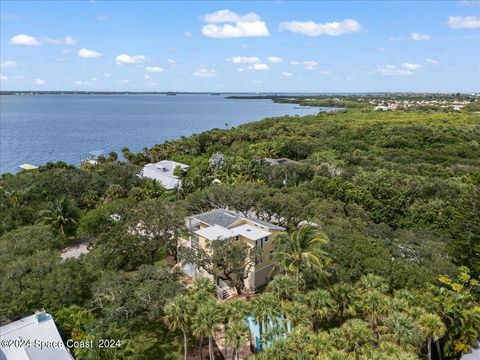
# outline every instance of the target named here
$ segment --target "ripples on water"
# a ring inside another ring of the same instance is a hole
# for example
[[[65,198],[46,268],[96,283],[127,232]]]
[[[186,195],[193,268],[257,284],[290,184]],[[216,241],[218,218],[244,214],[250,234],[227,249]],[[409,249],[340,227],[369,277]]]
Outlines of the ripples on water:
[[[41,165],[49,161],[64,161],[68,163],[78,164],[82,156],[93,150],[119,151],[125,146],[136,152],[155,144],[215,128],[225,128],[227,123],[229,127],[260,120],[266,117],[298,114],[303,115],[319,112],[318,108],[299,109],[295,104],[276,104],[269,100],[248,100],[226,99],[222,96],[202,95],[179,95],[175,96],[155,95],[42,95],[40,96],[0,96],[1,111],[0,124],[0,172],[15,172],[20,164],[26,163]]]

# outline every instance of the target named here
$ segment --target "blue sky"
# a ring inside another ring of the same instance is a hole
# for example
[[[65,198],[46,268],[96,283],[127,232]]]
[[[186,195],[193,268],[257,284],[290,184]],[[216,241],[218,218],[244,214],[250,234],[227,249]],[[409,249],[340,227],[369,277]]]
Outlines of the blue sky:
[[[195,91],[356,92],[375,91],[480,92],[480,2],[476,1],[377,1],[293,2],[285,1],[185,2],[43,1],[2,1],[0,46],[2,90],[78,90]]]

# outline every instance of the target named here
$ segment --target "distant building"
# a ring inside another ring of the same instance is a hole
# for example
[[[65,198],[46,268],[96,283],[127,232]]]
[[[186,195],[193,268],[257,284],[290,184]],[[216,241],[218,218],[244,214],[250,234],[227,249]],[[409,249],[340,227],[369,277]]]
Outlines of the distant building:
[[[189,169],[189,166],[184,164],[173,161],[168,160],[164,160],[157,163],[152,163],[146,164],[143,168],[141,173],[142,177],[151,179],[155,180],[161,184],[165,189],[169,190],[181,187],[181,180],[178,176],[174,175],[175,168],[179,167],[181,170],[186,171]]]
[[[287,163],[291,163],[294,162],[294,161],[287,158],[270,158],[266,157],[268,158],[264,158],[264,161],[270,166],[274,165],[278,165]]]
[[[32,315],[6,325],[0,327],[0,337],[1,341],[0,350],[0,360],[74,360],[69,351],[65,346],[51,315],[46,313],[43,309]],[[5,340],[13,342],[10,346],[5,346]]]

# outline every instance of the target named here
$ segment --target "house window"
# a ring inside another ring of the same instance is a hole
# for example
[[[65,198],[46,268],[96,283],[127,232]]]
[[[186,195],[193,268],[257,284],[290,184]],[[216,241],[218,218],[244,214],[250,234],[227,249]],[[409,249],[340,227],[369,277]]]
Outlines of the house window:
[[[238,234],[236,237],[235,235],[235,240],[238,241],[240,240],[240,236]]]
[[[267,236],[263,238],[263,242],[266,243],[269,241],[269,236]]]

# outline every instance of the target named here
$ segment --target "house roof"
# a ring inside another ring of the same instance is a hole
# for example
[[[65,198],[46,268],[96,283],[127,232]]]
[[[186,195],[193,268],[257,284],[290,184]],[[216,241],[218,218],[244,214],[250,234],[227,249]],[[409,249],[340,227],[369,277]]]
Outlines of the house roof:
[[[45,360],[72,360],[73,358],[63,343],[54,321],[51,315],[43,312],[37,318],[37,314],[32,315],[11,323],[4,326],[0,327],[0,338],[3,340],[12,340],[21,339],[25,342],[31,341],[31,346],[18,347],[12,346],[8,347],[0,346],[0,360]],[[49,346],[42,349],[35,345],[34,340],[41,343],[52,342],[60,346],[56,347]]]
[[[162,186],[169,190],[172,189],[177,188],[181,186],[181,181],[178,176],[174,175],[174,171],[176,167],[180,167],[183,170],[188,170],[189,166],[188,165],[168,160],[164,160],[157,163],[150,163],[145,165],[142,170],[142,176],[148,178],[155,180],[161,183]]]
[[[226,228],[219,225],[215,225],[195,231],[195,235],[196,234],[205,238],[209,240],[226,240],[232,238],[236,236],[242,236],[247,238],[253,241],[255,241],[268,236],[272,234],[271,233],[254,226],[248,224],[244,224],[231,228]]]
[[[222,226],[216,225],[214,225],[209,227],[200,229],[194,232],[197,234],[209,240],[225,240],[235,236],[235,235],[233,231]]]
[[[255,217],[245,217],[236,213],[226,209],[220,208],[196,215],[191,217],[211,226],[215,225],[219,225],[228,228],[232,225],[238,220],[243,219],[257,224],[272,230],[284,230],[284,228],[280,226],[261,220]]]
[[[232,230],[236,235],[240,235],[249,239],[255,241],[268,236],[272,234],[267,231],[263,230],[251,225],[246,224],[233,228]]]
[[[22,169],[23,170],[29,170],[38,169],[38,166],[37,166],[30,164],[23,164],[18,167]]]

